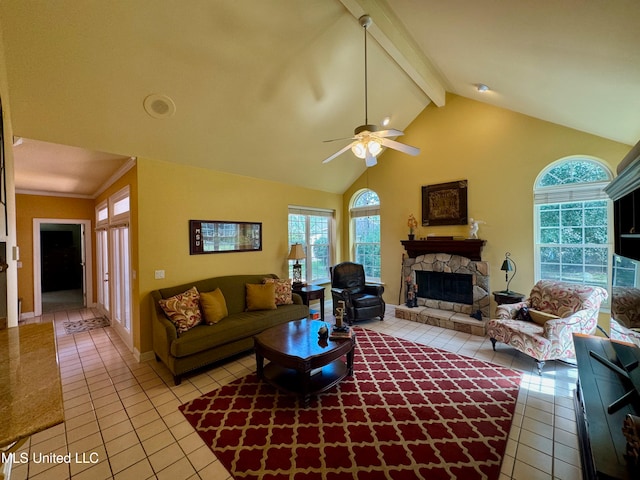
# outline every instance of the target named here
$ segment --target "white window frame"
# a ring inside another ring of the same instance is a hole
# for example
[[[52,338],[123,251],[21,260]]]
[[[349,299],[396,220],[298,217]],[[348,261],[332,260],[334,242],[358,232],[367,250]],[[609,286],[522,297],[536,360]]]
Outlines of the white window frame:
[[[334,264],[335,252],[335,212],[332,210],[317,208],[297,206],[290,205],[288,208],[288,219],[287,223],[289,231],[290,222],[289,215],[304,215],[306,224],[305,229],[305,239],[302,245],[305,255],[305,259],[299,261],[303,264],[303,282],[310,284],[317,284],[330,283],[330,274],[327,267],[326,276],[321,276],[314,277],[312,269],[313,263],[313,257],[309,253],[313,251],[309,247],[312,241],[310,230],[310,221],[311,217],[322,217],[327,219],[328,225],[328,237],[329,241],[328,246],[329,250],[328,255],[328,267]],[[290,278],[292,276],[292,271],[293,261],[289,261],[288,270]],[[289,249],[291,245],[291,241],[289,240]],[[290,233],[287,237],[290,239]]]
[[[373,190],[367,188],[358,191],[352,196],[350,204],[350,236],[351,240],[350,257],[353,262],[357,261],[356,254],[357,247],[359,244],[356,240],[356,218],[371,216],[378,216],[381,222],[380,213],[380,203],[374,205],[354,206],[358,198],[368,192],[373,192],[379,198],[378,194]],[[379,261],[380,269],[380,277],[378,277],[367,275],[368,265],[364,265],[366,281],[373,283],[381,283],[381,273],[382,269],[381,254],[380,255]],[[381,248],[381,238],[377,243],[380,250]],[[373,245],[376,243],[369,243],[369,245]]]
[[[607,237],[608,241],[606,245],[600,244],[593,246],[599,248],[607,248],[607,278],[605,288],[610,291],[611,285],[612,267],[611,263],[614,249],[613,226],[613,203],[603,190],[609,183],[613,177],[610,168],[602,161],[593,157],[581,156],[572,156],[560,159],[550,164],[539,173],[534,183],[534,209],[533,213],[534,225],[534,277],[536,282],[542,279],[541,248],[547,244],[541,244],[541,227],[539,219],[540,207],[544,205],[550,205],[566,203],[578,203],[601,200],[607,200]],[[585,161],[597,164],[608,174],[610,180],[597,182],[577,183],[540,187],[537,184],[554,168],[560,164],[575,161]],[[575,244],[581,247],[588,247],[590,244]],[[605,301],[604,309],[608,308],[609,303]]]
[[[130,219],[130,189],[128,185],[110,196],[108,200],[109,213],[108,224],[112,227],[117,225],[128,224]]]

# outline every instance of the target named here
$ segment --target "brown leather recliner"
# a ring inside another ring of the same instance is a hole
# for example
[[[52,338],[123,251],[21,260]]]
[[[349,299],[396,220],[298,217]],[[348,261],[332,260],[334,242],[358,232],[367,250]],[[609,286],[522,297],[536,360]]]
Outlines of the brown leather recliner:
[[[330,268],[334,316],[341,300],[345,302],[345,321],[351,325],[354,321],[379,317],[383,321],[385,312],[385,303],[382,297],[384,290],[382,285],[369,284],[365,282],[365,273],[362,265],[350,262],[343,262]]]

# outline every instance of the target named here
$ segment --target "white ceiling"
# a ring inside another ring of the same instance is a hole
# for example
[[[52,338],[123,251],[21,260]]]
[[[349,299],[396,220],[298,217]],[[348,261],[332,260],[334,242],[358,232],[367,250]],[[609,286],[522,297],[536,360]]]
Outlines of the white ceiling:
[[[131,156],[170,161],[341,193],[365,170],[364,163],[348,152],[325,166],[320,162],[349,141],[322,143],[326,139],[351,136],[354,128],[364,123],[363,60],[363,33],[357,19],[364,12],[373,18],[369,41],[369,122],[376,123],[389,114],[392,127],[403,130],[432,101],[442,109],[444,90],[631,145],[640,139],[640,3],[636,0],[451,0],[259,0],[192,0],[188,3],[165,0],[122,0],[107,2],[4,0],[0,3],[0,17],[6,60],[13,134],[37,141],[14,148],[17,189],[90,195]],[[149,94],[166,94],[175,104],[175,115],[156,119],[146,113],[142,103]],[[34,147],[41,142],[81,147],[71,150]],[[477,83],[487,83],[493,91],[482,95],[474,89]],[[87,151],[112,153],[96,160]],[[416,165],[430,160],[419,154]]]

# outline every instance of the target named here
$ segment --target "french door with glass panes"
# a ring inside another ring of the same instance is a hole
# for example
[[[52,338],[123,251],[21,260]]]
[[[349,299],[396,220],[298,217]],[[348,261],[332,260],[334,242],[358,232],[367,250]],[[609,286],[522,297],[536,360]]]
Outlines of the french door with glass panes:
[[[96,246],[97,268],[97,299],[98,307],[106,316],[110,317],[109,271],[109,254],[108,229],[101,229],[96,231]]]
[[[97,222],[96,241],[98,253],[99,274],[98,278],[100,284],[98,302],[103,310],[108,314],[113,327],[129,348],[133,349],[132,320],[132,290],[129,216],[130,212],[129,195],[129,188],[125,187],[111,196],[97,208]]]

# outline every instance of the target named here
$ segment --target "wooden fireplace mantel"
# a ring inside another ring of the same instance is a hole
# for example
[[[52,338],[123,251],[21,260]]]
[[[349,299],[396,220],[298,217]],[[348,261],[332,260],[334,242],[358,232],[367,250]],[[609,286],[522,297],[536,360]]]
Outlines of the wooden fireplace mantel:
[[[444,253],[458,255],[469,258],[474,261],[481,261],[481,253],[486,241],[479,239],[456,239],[452,237],[437,237],[424,240],[402,240],[401,242],[411,259],[421,255],[436,253]]]

